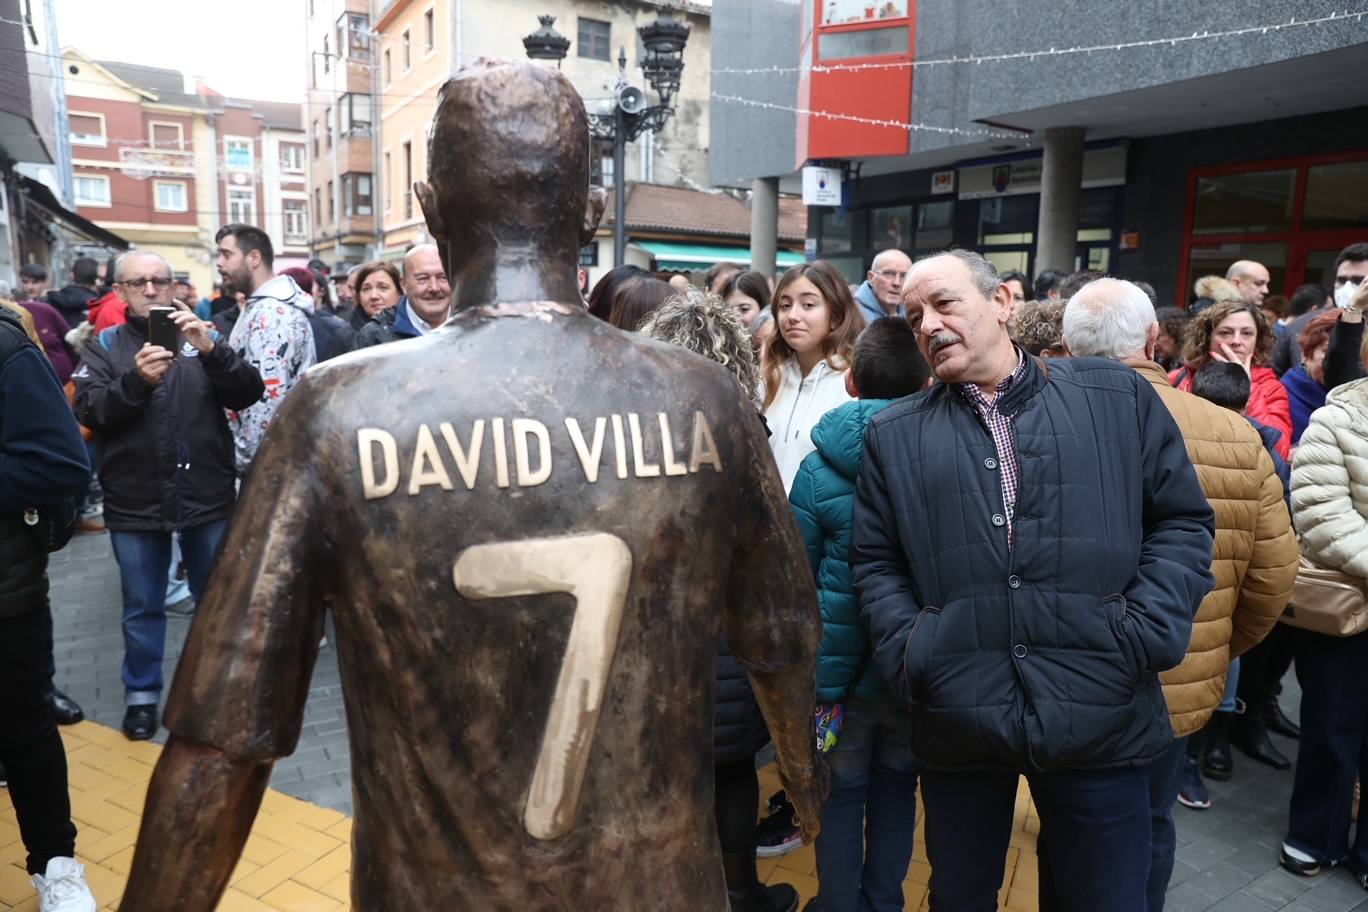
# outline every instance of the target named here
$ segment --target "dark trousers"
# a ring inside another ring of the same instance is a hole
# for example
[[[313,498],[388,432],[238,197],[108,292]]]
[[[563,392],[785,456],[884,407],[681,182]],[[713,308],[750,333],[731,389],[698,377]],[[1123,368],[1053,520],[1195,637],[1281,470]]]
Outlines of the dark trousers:
[[[1188,738],[1176,739],[1171,748],[1152,763],[1149,769],[1149,794],[1151,825],[1151,860],[1147,888],[1147,912],[1162,912],[1174,865],[1176,849],[1176,831],[1172,811],[1177,798],[1187,753]]]
[[[1368,825],[1359,825],[1352,848],[1348,842],[1355,777],[1368,783],[1368,632],[1344,639],[1297,630],[1296,669],[1302,692],[1300,724],[1301,730],[1289,816],[1288,844],[1318,861],[1331,862],[1347,861],[1359,871],[1368,870]]]
[[[76,829],[71,820],[64,748],[45,698],[49,682],[44,670],[44,630],[50,630],[50,614],[44,609],[35,609],[15,618],[0,619],[0,695],[0,762],[5,768],[20,833],[28,853],[27,868],[30,873],[42,873],[51,857],[74,857]]]
[[[1291,666],[1295,654],[1298,630],[1283,624],[1276,624],[1266,638],[1240,657],[1241,669],[1236,695],[1247,705],[1249,711],[1262,713],[1264,702],[1271,697],[1275,697],[1281,693],[1281,681]]]
[[[1042,867],[1048,862],[1057,908],[1068,912],[1143,912],[1150,864],[1151,838],[1148,767],[1126,769],[1056,772],[1026,776],[1041,820]],[[953,773],[925,771],[922,780],[926,846],[931,866],[930,903],[931,912],[996,912],[1006,853],[1009,844],[1019,777],[1013,773]]]
[[[754,857],[757,841],[757,809],[759,801],[759,786],[754,755],[733,763],[719,763],[715,765],[715,813],[721,849],[725,853],[749,852]]]

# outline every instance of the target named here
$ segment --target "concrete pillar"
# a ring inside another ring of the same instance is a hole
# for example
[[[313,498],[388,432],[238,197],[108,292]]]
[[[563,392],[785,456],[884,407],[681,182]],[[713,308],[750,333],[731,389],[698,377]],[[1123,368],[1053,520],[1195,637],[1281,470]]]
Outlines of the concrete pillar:
[[[1045,135],[1035,269],[1037,274],[1046,269],[1056,269],[1068,273],[1074,271],[1079,217],[1079,199],[1083,173],[1084,129],[1072,127],[1046,129]]]
[[[758,271],[768,277],[774,276],[777,266],[778,198],[778,177],[756,178],[753,182],[751,206],[751,269]]]

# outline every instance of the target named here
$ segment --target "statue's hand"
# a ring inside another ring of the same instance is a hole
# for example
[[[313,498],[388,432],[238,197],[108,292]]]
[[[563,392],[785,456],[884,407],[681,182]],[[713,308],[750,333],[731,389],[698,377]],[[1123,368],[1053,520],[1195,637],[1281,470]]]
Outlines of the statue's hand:
[[[810,843],[820,832],[820,815],[830,788],[830,772],[824,757],[813,749],[811,766],[797,774],[786,775],[782,768],[780,777],[789,800],[795,810],[795,822],[799,829],[804,843]]]

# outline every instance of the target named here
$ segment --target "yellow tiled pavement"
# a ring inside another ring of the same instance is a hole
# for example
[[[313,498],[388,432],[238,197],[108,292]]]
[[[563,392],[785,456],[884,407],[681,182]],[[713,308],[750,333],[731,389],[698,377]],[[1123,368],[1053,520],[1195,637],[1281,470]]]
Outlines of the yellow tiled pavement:
[[[335,912],[349,909],[350,818],[338,812],[305,802],[272,790],[267,792],[246,847],[219,908],[221,912]],[[119,731],[88,722],[61,729],[66,748],[73,816],[78,826],[77,858],[85,865],[86,877],[102,909],[116,910],[128,874],[148,782],[161,748],[151,742],[130,742]],[[38,905],[23,864],[25,855],[7,790],[0,789],[0,912],[34,912]]]
[[[219,912],[335,912],[349,909],[350,817],[306,802],[268,790]],[[116,910],[130,865],[148,782],[161,748],[154,743],[128,741],[121,732],[89,722],[61,729],[67,752],[73,815],[79,828],[77,852],[101,909]],[[1007,912],[1037,912],[1036,835],[1040,827],[1026,789],[1018,791],[1013,830],[999,903]],[[24,865],[24,851],[7,791],[0,789],[0,912],[35,912],[37,905]],[[760,877],[768,882],[788,882],[798,890],[804,904],[815,894],[817,885],[813,847],[807,846],[779,858],[759,861]],[[908,912],[926,911],[929,872],[919,820],[913,859],[904,887]],[[760,771],[763,797],[780,788],[772,765]]]

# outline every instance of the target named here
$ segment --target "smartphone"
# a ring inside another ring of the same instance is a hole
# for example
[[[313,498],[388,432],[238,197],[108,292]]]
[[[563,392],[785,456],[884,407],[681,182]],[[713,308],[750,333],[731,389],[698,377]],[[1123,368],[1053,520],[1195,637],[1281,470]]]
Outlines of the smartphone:
[[[155,306],[149,309],[149,319],[148,340],[152,345],[161,347],[174,353],[179,348],[179,341],[178,330],[171,318],[174,308]]]

